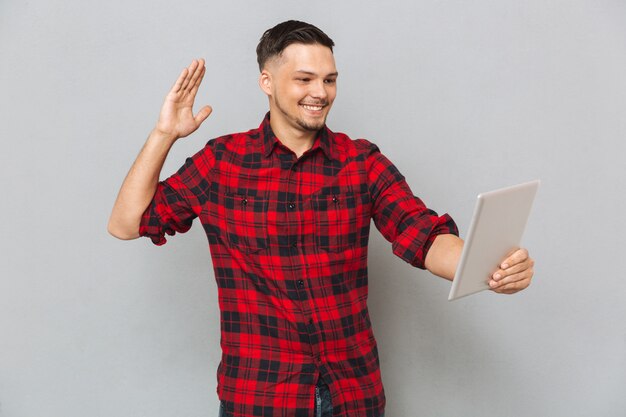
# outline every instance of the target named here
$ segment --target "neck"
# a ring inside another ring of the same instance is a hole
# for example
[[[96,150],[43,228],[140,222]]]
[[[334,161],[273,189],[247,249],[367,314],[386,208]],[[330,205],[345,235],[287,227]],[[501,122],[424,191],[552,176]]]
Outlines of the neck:
[[[309,131],[301,130],[286,126],[279,123],[270,118],[270,125],[274,133],[286,147],[295,153],[298,158],[313,146],[316,137],[318,133],[317,131]]]

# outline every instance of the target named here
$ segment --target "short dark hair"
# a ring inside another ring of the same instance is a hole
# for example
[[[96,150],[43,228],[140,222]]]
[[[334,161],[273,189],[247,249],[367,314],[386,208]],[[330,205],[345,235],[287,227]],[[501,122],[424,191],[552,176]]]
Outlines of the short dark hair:
[[[270,58],[281,55],[285,48],[294,43],[311,44],[320,44],[329,48],[332,52],[334,44],[333,40],[322,31],[315,26],[304,22],[294,20],[291,20],[280,23],[264,32],[256,49],[259,68],[261,72],[265,64]]]

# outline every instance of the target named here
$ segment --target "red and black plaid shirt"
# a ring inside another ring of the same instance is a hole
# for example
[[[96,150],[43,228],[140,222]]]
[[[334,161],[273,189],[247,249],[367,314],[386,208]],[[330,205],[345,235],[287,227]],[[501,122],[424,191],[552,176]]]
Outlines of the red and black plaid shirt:
[[[378,417],[386,405],[379,367],[379,358],[367,307],[368,288],[367,253],[371,218],[386,239],[393,243],[393,253],[413,265],[423,269],[426,253],[437,234],[458,233],[453,220],[446,215],[440,217],[414,196],[400,173],[376,146],[365,140],[355,140],[325,128],[320,131],[311,149],[298,158],[275,137],[270,127],[269,113],[258,129],[211,140],[175,174],[160,184],[151,204],[143,216],[140,233],[159,245],[165,243],[164,235],[188,231],[195,217],[199,217],[208,238],[217,282],[221,319],[222,360],[218,369],[218,395],[233,417],[312,417],[314,413],[314,389],[319,376],[328,384],[332,395],[333,416]]]

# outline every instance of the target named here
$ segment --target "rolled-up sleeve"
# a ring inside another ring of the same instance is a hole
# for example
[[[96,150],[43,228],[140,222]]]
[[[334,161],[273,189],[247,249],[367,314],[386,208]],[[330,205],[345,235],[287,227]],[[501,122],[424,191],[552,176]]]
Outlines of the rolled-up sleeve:
[[[185,163],[175,174],[158,184],[154,197],[142,216],[139,232],[140,236],[149,237],[155,245],[162,245],[166,243],[165,235],[173,235],[177,233],[183,233],[189,230],[194,220],[199,214],[201,210],[201,196],[209,188],[209,173],[212,168],[214,160],[210,141],[205,148],[192,157],[187,159]]]
[[[159,183],[154,197],[150,204],[144,213],[141,220],[139,234],[142,236],[150,238],[155,245],[162,245],[166,243],[165,234],[172,236],[177,232],[183,233],[189,230],[193,221],[196,216],[191,206],[177,187],[180,187],[180,182],[171,177],[164,181]]]
[[[375,225],[381,233],[392,245],[394,254],[412,265],[425,270],[425,260],[427,253],[436,237],[441,234],[453,234],[458,236],[458,229],[452,218],[447,214],[439,216],[436,212],[426,207],[422,200],[414,196],[404,177],[398,170],[379,150],[375,145],[370,144],[371,149],[366,162],[369,187],[373,202],[372,209],[372,215]]]

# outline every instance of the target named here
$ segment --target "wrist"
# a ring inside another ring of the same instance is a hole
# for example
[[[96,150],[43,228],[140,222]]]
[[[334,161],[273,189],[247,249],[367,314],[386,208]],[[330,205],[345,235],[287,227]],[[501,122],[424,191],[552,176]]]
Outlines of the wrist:
[[[148,140],[152,142],[157,142],[165,144],[170,147],[179,137],[171,133],[160,130],[157,125],[151,132],[149,136]]]

